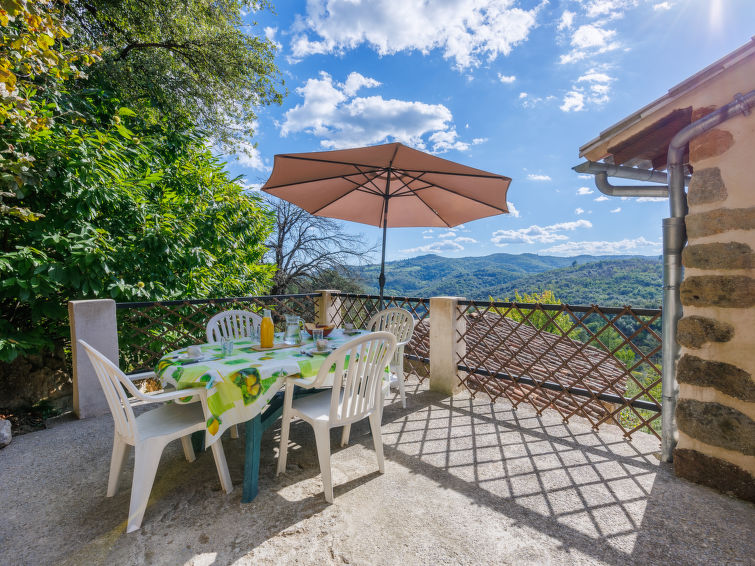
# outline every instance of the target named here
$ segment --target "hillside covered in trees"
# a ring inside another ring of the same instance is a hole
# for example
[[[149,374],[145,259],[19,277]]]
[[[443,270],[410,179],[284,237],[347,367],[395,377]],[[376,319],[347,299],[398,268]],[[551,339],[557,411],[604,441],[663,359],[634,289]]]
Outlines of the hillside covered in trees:
[[[562,301],[569,304],[599,304],[603,306],[631,305],[637,307],[657,307],[661,305],[662,287],[662,260],[658,257],[632,256],[579,256],[571,257],[541,256],[533,254],[494,254],[485,257],[447,258],[434,255],[427,255],[386,264],[386,294],[425,297],[441,295],[463,296],[472,299],[487,299],[491,297],[501,300],[514,297],[516,291],[526,293],[550,290]],[[366,290],[371,293],[377,293],[378,264],[355,269],[357,275],[363,279]]]

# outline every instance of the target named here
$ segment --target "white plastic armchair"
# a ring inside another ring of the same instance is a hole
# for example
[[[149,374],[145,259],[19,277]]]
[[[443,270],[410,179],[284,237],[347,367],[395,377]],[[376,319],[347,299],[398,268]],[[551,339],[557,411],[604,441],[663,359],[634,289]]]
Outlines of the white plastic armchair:
[[[259,315],[248,311],[240,310],[227,310],[219,313],[213,316],[207,324],[206,331],[207,343],[214,343],[220,342],[222,338],[232,339],[247,338],[254,336],[255,332],[259,327],[262,319]]]
[[[165,446],[173,440],[180,439],[187,460],[191,462],[196,458],[191,444],[190,434],[205,429],[205,415],[207,411],[206,390],[201,388],[194,390],[180,390],[148,395],[141,393],[121,370],[102,354],[84,341],[78,340],[79,345],[85,349],[93,366],[108,403],[115,425],[113,446],[107,492],[107,497],[112,497],[117,491],[119,477],[128,445],[135,446],[135,460],[127,528],[127,532],[132,532],[140,528],[161,456]],[[212,444],[212,450],[221,485],[225,493],[230,493],[233,487],[222,446],[219,440]],[[145,403],[162,403],[192,396],[200,402],[181,404],[167,404],[135,416],[127,393]]]
[[[410,312],[405,309],[397,308],[388,308],[374,315],[367,324],[367,331],[387,331],[393,334],[397,340],[397,349],[390,363],[391,373],[391,382],[397,381],[403,408],[406,408],[406,399],[403,367],[404,357],[404,346],[409,343],[413,335],[415,320]]]
[[[379,471],[384,474],[384,461],[381,431],[382,410],[384,393],[383,382],[386,366],[396,350],[396,337],[388,332],[377,332],[356,338],[338,348],[325,359],[314,381],[297,378],[288,379],[285,387],[281,434],[277,474],[284,472],[286,467],[288,442],[291,421],[297,417],[309,423],[314,430],[325,498],[327,502],[333,503],[333,491],[330,461],[330,429],[340,426],[346,426],[365,418],[369,418]],[[294,385],[308,388],[316,388],[327,386],[332,380],[332,390],[293,399]]]

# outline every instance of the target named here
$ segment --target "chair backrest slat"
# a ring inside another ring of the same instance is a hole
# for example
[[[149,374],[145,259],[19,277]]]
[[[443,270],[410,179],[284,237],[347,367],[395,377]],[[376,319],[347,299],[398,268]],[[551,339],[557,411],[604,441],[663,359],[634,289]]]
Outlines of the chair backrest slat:
[[[397,347],[392,363],[394,366],[399,365],[400,359],[404,353],[404,346],[409,343],[412,337],[416,321],[412,315],[408,310],[400,308],[392,307],[376,313],[367,323],[367,329],[371,331],[387,331],[392,333],[397,339]]]
[[[207,324],[206,331],[207,343],[214,343],[220,342],[222,338],[233,339],[247,338],[252,337],[259,326],[261,322],[261,317],[257,314],[252,312],[241,310],[227,310],[219,313],[213,316]]]
[[[388,332],[376,332],[353,339],[337,349],[327,357],[320,369],[320,374],[327,373],[335,366],[329,418],[332,425],[336,426],[358,420],[365,417],[373,411],[381,398],[382,382],[386,374],[386,368],[396,348],[396,337]],[[324,381],[324,375],[318,375],[317,381]]]
[[[126,440],[133,440],[136,435],[136,421],[127,392],[134,397],[140,397],[139,392],[129,378],[110,360],[83,340],[77,342],[85,349],[92,364],[107,401],[114,420],[116,432]]]

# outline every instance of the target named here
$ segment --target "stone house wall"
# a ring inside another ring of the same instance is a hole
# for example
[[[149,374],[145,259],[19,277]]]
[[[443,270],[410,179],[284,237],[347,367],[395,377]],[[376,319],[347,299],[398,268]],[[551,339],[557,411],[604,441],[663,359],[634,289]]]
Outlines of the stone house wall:
[[[690,161],[694,171],[688,190],[689,213],[686,218],[688,243],[683,252],[684,277],[680,291],[684,314],[678,325],[677,339],[682,348],[677,374],[679,394],[676,414],[679,436],[674,458],[676,475],[755,502],[755,309],[754,251],[755,247],[755,111],[747,116],[737,116],[690,142]],[[731,99],[737,91],[725,92],[712,88],[698,96],[693,107],[693,122]]]

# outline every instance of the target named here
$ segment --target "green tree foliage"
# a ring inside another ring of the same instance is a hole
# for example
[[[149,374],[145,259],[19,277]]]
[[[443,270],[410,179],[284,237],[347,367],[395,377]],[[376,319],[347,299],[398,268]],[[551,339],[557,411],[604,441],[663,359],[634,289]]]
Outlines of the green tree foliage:
[[[84,45],[102,45],[103,61],[90,69],[90,82],[118,93],[126,106],[139,107],[146,101],[164,115],[174,119],[196,123],[214,140],[220,144],[243,149],[253,131],[257,107],[282,101],[283,84],[274,61],[276,42],[250,33],[254,28],[243,24],[242,13],[271,8],[267,0],[71,0],[68,20],[77,32],[72,39]]]
[[[522,308],[497,308],[498,312],[511,319],[537,329],[560,335],[567,333],[572,328],[573,322],[568,314],[555,314],[559,311],[554,311],[537,308],[532,309]],[[562,304],[561,300],[555,297],[554,293],[548,289],[540,293],[535,292],[521,294],[515,290],[514,302],[507,298],[504,302],[547,305],[558,305]]]
[[[23,149],[35,158],[29,165],[46,181],[29,189],[24,202],[44,216],[33,223],[23,223],[10,216],[0,216],[0,360],[10,361],[19,354],[52,347],[67,335],[65,301],[85,298],[144,299],[152,300],[263,292],[272,276],[272,268],[260,264],[265,249],[263,243],[272,226],[272,218],[257,197],[243,194],[240,184],[229,178],[221,163],[209,152],[200,131],[152,116],[141,117],[102,92],[92,92],[81,105],[85,110],[58,119],[53,127],[23,139]]]
[[[85,48],[72,48],[63,43],[71,34],[63,24],[58,8],[65,3],[52,0],[39,0],[32,2],[21,0],[0,0],[0,126],[5,132],[4,139],[21,142],[29,136],[46,131],[54,122],[64,81],[84,77],[82,69],[96,61],[100,55],[97,50]],[[28,185],[38,185],[40,177],[33,174],[31,165],[35,157],[17,148],[18,142],[0,145],[0,216],[12,215],[25,222],[39,219],[39,214],[14,202],[23,198]]]

